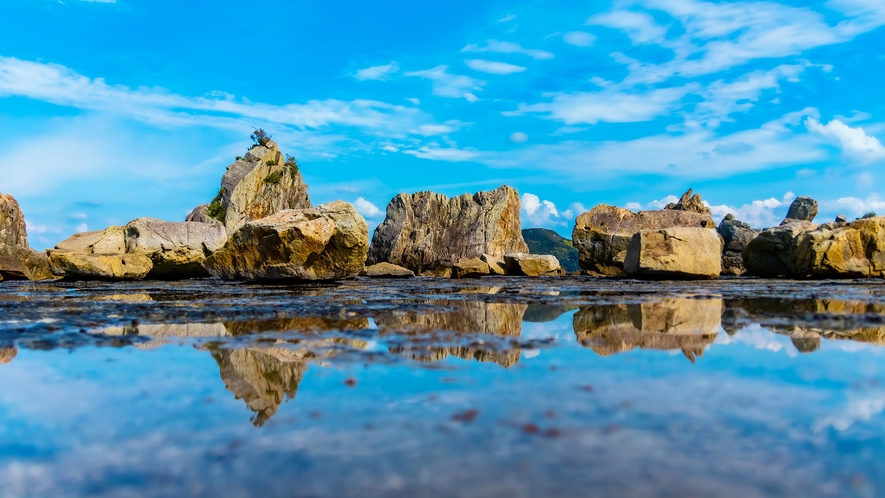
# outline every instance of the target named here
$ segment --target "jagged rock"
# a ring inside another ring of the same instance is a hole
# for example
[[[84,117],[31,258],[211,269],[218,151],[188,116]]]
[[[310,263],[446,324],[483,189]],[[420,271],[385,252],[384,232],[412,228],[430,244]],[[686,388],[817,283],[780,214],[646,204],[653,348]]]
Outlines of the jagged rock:
[[[259,144],[246,153],[245,157],[239,159],[229,166],[222,179],[219,195],[213,202],[223,215],[223,221],[228,233],[233,233],[248,222],[264,218],[284,210],[311,208],[307,188],[297,167],[286,164],[286,160],[275,142],[269,141],[263,146]],[[208,205],[206,215],[211,211]]]
[[[480,255],[480,260],[484,262],[489,266],[489,270],[490,274],[497,275],[508,275],[507,266],[504,259],[487,254]]]
[[[637,277],[686,279],[705,278],[718,278],[721,272],[721,257],[722,249],[721,240],[716,232],[705,228],[675,227],[657,230],[643,230],[633,236],[624,264],[624,270],[631,276]]]
[[[728,214],[723,220],[718,227],[718,233],[722,238],[724,243],[722,256],[722,274],[742,275],[746,272],[741,255],[747,244],[762,231],[751,228],[749,224],[736,220],[733,215]]]
[[[609,276],[626,276],[623,265],[632,236],[642,230],[652,230],[675,227],[697,227],[715,230],[716,226],[710,215],[678,210],[663,210],[634,213],[629,210],[607,205],[598,205],[591,210],[578,216],[573,233],[573,243],[579,252],[579,261],[582,269],[596,272]]]
[[[29,273],[27,266],[29,251],[27,240],[26,225],[19,203],[10,195],[0,194],[0,277],[7,280],[20,279],[28,279]]]
[[[479,258],[472,258],[468,259],[463,259],[454,264],[452,268],[452,278],[468,278],[485,276],[490,274],[490,269],[488,264]]]
[[[673,210],[693,212],[709,215],[712,214],[710,210],[703,202],[700,194],[696,194],[692,195],[692,189],[688,189],[688,191],[683,194],[677,203],[669,203],[664,209],[669,210]]]
[[[721,299],[702,299],[670,298],[655,302],[629,305],[602,305],[582,307],[573,317],[573,328],[579,343],[594,350],[599,355],[606,356],[638,348],[658,350],[682,350],[684,355],[692,362],[703,354],[705,348],[712,344],[718,334],[724,304]]]
[[[842,214],[838,214],[835,219],[835,222],[838,223],[847,223],[848,221],[847,217],[846,216]]]
[[[520,253],[511,253],[504,256],[505,263],[509,274],[529,276],[560,276],[566,274],[556,257],[551,255],[539,255]]]
[[[217,224],[221,225],[221,222],[210,216],[208,211],[209,205],[207,204],[197,206],[186,218],[185,221],[190,222],[204,223],[213,224]]]
[[[433,267],[420,272],[419,275],[423,277],[437,277],[448,278],[452,276],[452,270],[454,263],[449,259],[442,259]]]
[[[520,230],[520,203],[517,191],[507,186],[502,186],[495,190],[451,198],[431,192],[422,192],[414,194],[400,194],[393,198],[387,207],[386,219],[375,231],[369,256],[369,263],[388,262],[399,265],[420,273],[437,268],[443,260],[458,261],[462,259],[478,258],[485,253],[499,258],[510,252],[529,252]]]
[[[877,277],[885,276],[885,217],[859,219],[846,225],[833,223],[822,225],[816,229],[805,232],[798,239],[795,251],[796,259],[796,276],[810,275],[819,278],[844,278]]]
[[[35,281],[56,279],[57,277],[53,274],[49,265],[48,257],[46,253],[37,251],[30,248],[26,264],[28,271],[28,275],[29,279]]]
[[[137,254],[97,254],[78,252],[55,251],[50,251],[49,258],[49,265],[53,274],[74,279],[136,280],[144,279],[151,270],[153,265],[149,257]]]
[[[800,197],[797,197],[791,204],[787,214],[781,225],[794,221],[803,221],[812,222],[818,213],[818,205],[816,201],[809,197],[804,196]]]
[[[207,257],[222,247],[228,239],[225,228],[219,224],[192,222],[167,222],[151,218],[138,218],[125,226],[125,253],[130,254],[140,254],[149,257],[153,263],[153,267],[148,277],[153,278],[197,278],[211,276],[204,266]]]
[[[409,269],[388,263],[379,263],[377,264],[365,267],[360,273],[360,276],[364,276],[376,278],[401,278],[414,277],[415,273]]]
[[[807,276],[807,269],[797,265],[797,259],[796,250],[800,236],[818,227],[809,221],[795,221],[764,230],[748,243],[742,254],[743,262],[748,274],[756,276],[772,277],[781,276]]]
[[[286,210],[256,221],[249,222],[232,235],[224,246],[207,259],[206,266],[212,274],[225,279],[268,280],[292,279],[309,280],[335,280],[356,277],[364,266],[368,249],[368,228],[366,223],[351,204],[337,201],[309,209]]]

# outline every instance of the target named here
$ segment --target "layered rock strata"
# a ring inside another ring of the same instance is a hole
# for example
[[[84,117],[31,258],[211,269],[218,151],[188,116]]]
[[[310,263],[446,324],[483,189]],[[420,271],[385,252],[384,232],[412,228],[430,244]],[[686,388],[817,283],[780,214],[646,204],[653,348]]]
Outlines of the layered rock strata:
[[[232,235],[224,246],[207,259],[207,267],[213,275],[226,279],[263,280],[336,280],[356,277],[364,267],[368,250],[368,228],[366,223],[351,204],[337,201],[309,209],[286,210],[256,221],[249,222]]]
[[[167,222],[150,218],[141,218],[128,223],[125,228],[125,253],[130,254],[139,254],[149,257],[152,262],[152,268],[148,276],[152,278],[198,278],[211,276],[204,266],[207,257],[222,247],[228,238],[225,228],[219,224],[191,222]]]
[[[47,258],[44,254],[30,248],[27,241],[26,225],[22,211],[17,201],[10,195],[0,193],[0,280],[41,280],[55,278],[49,270]]]
[[[445,268],[463,259],[478,258],[484,254],[500,258],[505,254],[515,252],[529,252],[520,229],[520,203],[517,191],[507,186],[502,186],[495,190],[451,198],[431,192],[422,192],[414,194],[400,194],[393,198],[387,207],[386,219],[375,231],[369,256],[369,264],[387,262],[408,268],[418,273],[437,272],[437,268]]]

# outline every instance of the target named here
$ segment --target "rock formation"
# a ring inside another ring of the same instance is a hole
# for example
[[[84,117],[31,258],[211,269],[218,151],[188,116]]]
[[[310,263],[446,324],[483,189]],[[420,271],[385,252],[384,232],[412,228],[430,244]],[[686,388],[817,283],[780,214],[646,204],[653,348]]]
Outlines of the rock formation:
[[[704,348],[712,344],[718,334],[723,306],[722,299],[704,299],[670,298],[656,302],[628,305],[603,305],[582,307],[573,317],[573,327],[579,343],[594,350],[599,355],[606,356],[638,348],[658,350],[681,350],[691,362],[703,355]]]
[[[26,225],[22,211],[17,201],[10,195],[0,193],[0,280],[41,280],[55,278],[49,271],[47,258],[44,254],[29,248],[27,240]]]
[[[741,255],[749,242],[759,234],[762,230],[752,229],[749,224],[736,220],[733,215],[727,214],[719,226],[717,231],[722,238],[724,243],[722,256],[722,274],[741,275],[746,272]]]
[[[504,256],[504,259],[508,274],[514,275],[531,276],[535,277],[540,276],[560,276],[566,274],[556,257],[551,255],[537,255],[521,253],[509,253]]]
[[[452,268],[452,278],[472,278],[485,276],[490,274],[490,269],[488,264],[479,258],[465,258],[454,264]]]
[[[220,221],[210,216],[209,211],[209,204],[203,204],[198,206],[186,217],[185,221],[192,222],[224,225]]]
[[[693,212],[707,215],[711,215],[711,211],[703,202],[700,194],[696,194],[692,195],[692,189],[688,189],[688,191],[683,194],[677,203],[670,203],[663,209],[668,210],[673,210]]]
[[[816,228],[815,224],[805,221],[795,221],[761,231],[755,238],[750,241],[742,254],[742,260],[749,275],[769,277],[793,275],[798,275],[803,272],[797,265],[797,257],[795,253],[799,237],[805,233]]]
[[[263,141],[264,145],[257,144],[242,157],[229,166],[221,181],[221,187],[215,199],[207,207],[199,206],[188,217],[188,221],[203,221],[207,217],[215,218],[224,224],[230,235],[248,222],[264,218],[284,210],[310,208],[311,204],[305,184],[294,158],[283,155],[274,141]]]
[[[817,214],[818,212],[818,205],[816,201],[809,197],[801,196],[803,197],[797,197],[791,204],[787,214],[782,224],[790,223],[792,221],[803,221],[812,222]]]
[[[422,192],[414,194],[400,194],[393,198],[387,207],[386,219],[375,231],[369,256],[369,263],[388,262],[399,265],[420,273],[446,265],[445,261],[457,262],[463,259],[478,258],[484,253],[497,257],[513,252],[529,252],[520,230],[520,203],[517,191],[507,186],[502,186],[495,190],[451,198],[430,192]]]
[[[366,267],[360,272],[360,276],[365,276],[375,278],[403,278],[414,277],[415,274],[412,270],[388,263],[377,263],[377,264]]]
[[[715,230],[715,223],[710,215],[680,210],[668,210],[633,212],[629,210],[607,205],[599,205],[577,217],[572,242],[579,252],[579,260],[581,268],[610,276],[626,276],[623,265],[633,235],[643,230],[654,230],[675,227],[697,227]]]
[[[335,280],[356,277],[365,265],[368,248],[368,228],[366,223],[351,204],[337,201],[309,209],[286,210],[256,221],[249,222],[232,235],[224,246],[207,259],[206,266],[212,274],[226,279],[269,280],[295,279],[300,280]]]
[[[674,227],[663,229],[641,231],[633,235],[624,263],[624,271],[632,277],[647,278],[705,279],[718,278],[721,272],[721,258],[722,250],[721,239],[715,231],[704,228],[686,227]]]
[[[204,265],[207,257],[222,247],[227,240],[226,229],[219,224],[192,222],[167,222],[150,218],[138,218],[125,226],[125,253],[130,254],[140,254],[150,258],[153,265],[148,278],[197,278],[210,276]]]
[[[493,256],[489,254],[482,254],[479,259],[487,264],[489,268],[489,275],[508,275],[507,265],[503,257],[499,257]]]

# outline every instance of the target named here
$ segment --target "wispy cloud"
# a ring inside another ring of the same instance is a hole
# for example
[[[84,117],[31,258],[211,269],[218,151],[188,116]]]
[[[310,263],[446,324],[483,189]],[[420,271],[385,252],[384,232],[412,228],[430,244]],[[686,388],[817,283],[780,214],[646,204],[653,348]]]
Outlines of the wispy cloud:
[[[852,128],[836,118],[825,125],[814,117],[807,117],[805,124],[809,131],[831,139],[839,143],[846,154],[853,155],[867,161],[885,158],[885,148],[879,140],[875,137],[867,135],[863,128]]]
[[[463,98],[471,102],[479,100],[473,92],[482,90],[487,82],[464,75],[449,74],[447,65],[441,65],[430,69],[405,73],[406,76],[421,77],[432,81],[432,93],[437,96],[451,98]]]
[[[490,52],[508,54],[523,54],[538,60],[543,59],[550,59],[554,58],[554,54],[540,49],[527,49],[516,43],[493,40],[488,40],[486,46],[480,46],[477,44],[469,44],[462,49],[462,52],[477,52],[475,53]]]
[[[568,44],[580,47],[587,47],[591,46],[596,42],[596,38],[593,34],[581,31],[574,31],[563,34],[563,41]]]
[[[359,70],[354,73],[354,77],[358,80],[362,81],[367,80],[386,80],[390,74],[397,72],[400,69],[396,62],[390,62],[389,64],[374,66]]]
[[[477,59],[473,59],[469,60],[465,60],[465,64],[470,68],[477,71],[493,74],[502,75],[506,75],[526,71],[527,67],[501,62]]]

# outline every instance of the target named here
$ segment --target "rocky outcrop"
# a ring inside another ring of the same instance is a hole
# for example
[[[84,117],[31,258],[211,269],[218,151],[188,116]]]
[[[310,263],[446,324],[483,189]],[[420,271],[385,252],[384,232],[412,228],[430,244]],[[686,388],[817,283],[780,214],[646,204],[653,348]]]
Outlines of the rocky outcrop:
[[[796,276],[807,272],[798,265],[796,250],[800,236],[807,232],[817,228],[815,224],[805,221],[795,221],[761,231],[755,238],[750,241],[742,254],[743,263],[749,275],[768,277],[785,276]]]
[[[363,276],[375,278],[403,278],[414,277],[415,273],[409,269],[388,263],[379,263],[377,264],[365,267],[360,273],[360,276]]]
[[[687,211],[673,210],[644,211],[636,213],[629,210],[607,205],[599,205],[577,217],[572,242],[579,252],[579,262],[582,269],[589,270],[608,276],[626,276],[623,265],[633,235],[643,230],[655,230],[674,227],[697,227],[715,230],[716,226],[710,215]]]
[[[566,274],[556,257],[551,255],[539,255],[520,253],[505,254],[504,259],[508,274],[537,277],[538,276],[560,276]]]
[[[762,230],[752,229],[749,224],[736,220],[733,215],[727,214],[719,226],[717,231],[723,240],[722,269],[722,274],[741,275],[746,272],[741,255],[751,240],[757,236]]]
[[[485,276],[490,274],[490,269],[488,264],[479,258],[471,258],[467,259],[463,259],[454,264],[452,268],[452,278],[472,278]]]
[[[797,197],[791,204],[787,214],[782,224],[786,224],[795,221],[803,221],[812,222],[818,213],[818,205],[816,201],[809,197],[801,196],[803,197]]]
[[[213,217],[223,223],[229,233],[233,233],[248,222],[264,218],[284,210],[311,208],[308,192],[295,159],[281,153],[276,143],[272,141],[263,141],[264,145],[257,144],[242,157],[229,166],[221,181],[221,187],[217,196],[200,214],[200,206],[191,214],[197,222],[205,216]]]
[[[408,268],[418,273],[436,269],[446,260],[454,262],[464,259],[477,258],[485,253],[497,257],[513,252],[529,252],[520,230],[520,203],[517,191],[507,186],[502,186],[495,190],[451,198],[431,192],[422,192],[414,194],[400,194],[393,198],[387,207],[386,219],[375,231],[369,256],[369,263],[388,262]]]
[[[203,204],[198,206],[186,217],[185,221],[190,222],[214,224],[222,225],[220,221],[210,216],[209,211],[209,204]]]
[[[696,357],[702,356],[705,348],[713,343],[717,335],[724,305],[722,299],[701,299],[671,298],[655,302],[629,305],[604,305],[583,307],[574,315],[573,322],[574,331],[580,344],[593,350],[601,356],[608,356],[637,348],[659,350],[680,350],[693,363]]]
[[[46,253],[37,251],[33,249],[29,249],[26,265],[29,272],[28,279],[35,281],[56,279],[58,277],[53,274],[49,265],[48,257]]]
[[[49,264],[53,274],[73,279],[126,280],[140,280],[145,278],[152,269],[151,259],[142,255],[120,254],[98,254],[75,252],[51,251],[49,255]]]
[[[629,276],[642,278],[705,279],[718,278],[721,272],[721,256],[722,250],[721,239],[715,231],[704,228],[675,227],[658,230],[644,230],[634,235],[630,244],[624,264],[624,269]]]
[[[198,278],[211,276],[204,266],[207,257],[222,247],[227,239],[226,229],[219,224],[192,222],[167,222],[151,218],[139,218],[127,224],[124,231],[125,241],[125,253],[130,254],[138,254],[146,256],[152,261],[153,266],[148,277],[161,279],[172,278]]]
[[[356,277],[365,265],[368,248],[368,228],[366,223],[351,204],[337,201],[309,209],[286,210],[256,221],[249,222],[232,235],[222,248],[207,259],[206,266],[212,274],[225,279],[244,280],[336,280]]]
[[[677,203],[670,203],[663,209],[668,210],[673,210],[693,212],[707,215],[711,215],[710,209],[704,204],[700,194],[696,194],[692,195],[692,189],[688,189],[688,191],[683,194]]]
[[[18,202],[10,195],[0,194],[0,280],[21,280],[28,279],[30,275],[28,264],[30,256],[30,250],[28,246],[25,220]]]

